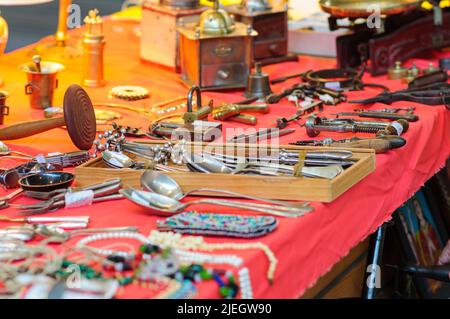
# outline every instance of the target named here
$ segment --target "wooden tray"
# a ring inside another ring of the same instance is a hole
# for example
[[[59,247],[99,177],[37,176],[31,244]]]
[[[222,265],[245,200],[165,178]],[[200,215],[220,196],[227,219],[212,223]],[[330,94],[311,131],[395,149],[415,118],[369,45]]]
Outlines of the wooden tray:
[[[370,149],[345,149],[353,152],[356,163],[332,180],[302,177],[280,176],[239,175],[219,174],[208,174],[192,172],[175,172],[165,173],[177,181],[185,192],[197,188],[218,188],[242,193],[253,196],[257,196],[269,199],[314,201],[331,202],[365,177],[375,170],[375,152]],[[77,186],[86,186],[111,178],[118,177],[122,179],[124,187],[130,186],[140,188],[139,179],[144,170],[122,169],[116,169],[108,168],[99,157],[75,168]],[[345,150],[341,148],[282,145],[277,148],[295,151],[302,150],[318,151],[323,150]],[[258,145],[220,145],[227,148],[245,147],[247,151],[258,147]],[[162,144],[158,141],[146,141],[145,144]]]

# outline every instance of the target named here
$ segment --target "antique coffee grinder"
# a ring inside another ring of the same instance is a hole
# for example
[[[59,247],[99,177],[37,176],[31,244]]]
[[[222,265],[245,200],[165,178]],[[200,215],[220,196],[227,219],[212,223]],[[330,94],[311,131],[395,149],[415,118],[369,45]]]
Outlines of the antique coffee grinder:
[[[320,0],[321,9],[330,14],[329,21],[330,30],[335,30],[339,28],[348,28],[353,32],[337,37],[336,42],[338,67],[343,68],[354,68],[365,63],[373,76],[387,73],[389,68],[394,67],[397,61],[402,62],[428,50],[442,48],[450,46],[450,12],[439,7],[438,0],[428,1],[434,4],[429,11],[421,7],[422,1],[412,0],[393,0],[389,1],[367,0],[362,1],[342,0]],[[341,25],[340,20],[349,20],[351,25]]]
[[[198,21],[200,14],[207,8],[199,5],[199,0],[158,0],[154,1],[145,1],[142,10],[141,28],[142,32],[141,39],[140,55],[142,59],[150,62],[155,63],[174,69],[179,72],[179,51],[178,36],[176,28],[179,23],[185,23]]]
[[[249,25],[234,21],[225,10],[219,8],[219,1],[215,0],[214,7],[203,12],[198,23],[187,23],[179,27],[181,67],[182,78],[189,86],[196,85],[203,89],[216,89],[245,88],[252,60],[252,39],[258,33]]]
[[[254,60],[260,62],[264,65],[288,61],[297,61],[297,56],[288,54],[288,27],[287,2],[283,1],[278,4],[272,5],[266,0],[243,0],[240,4],[225,7],[227,11],[234,16],[235,20],[251,25],[259,34],[254,38]]]

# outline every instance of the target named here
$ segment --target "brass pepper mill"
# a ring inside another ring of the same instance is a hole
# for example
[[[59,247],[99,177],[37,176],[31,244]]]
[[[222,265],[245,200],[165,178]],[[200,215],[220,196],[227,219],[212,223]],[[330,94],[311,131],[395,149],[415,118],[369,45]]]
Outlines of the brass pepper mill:
[[[99,87],[105,85],[104,76],[104,50],[105,42],[103,32],[103,23],[102,19],[98,14],[98,10],[94,9],[89,11],[88,15],[84,21],[86,25],[86,31],[83,38],[83,85],[90,87]]]

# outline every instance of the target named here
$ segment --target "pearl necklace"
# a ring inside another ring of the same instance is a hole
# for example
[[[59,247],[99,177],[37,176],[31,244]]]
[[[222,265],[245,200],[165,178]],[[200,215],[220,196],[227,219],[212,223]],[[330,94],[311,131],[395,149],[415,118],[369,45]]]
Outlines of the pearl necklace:
[[[112,232],[108,233],[100,233],[86,237],[80,240],[77,244],[77,248],[81,249],[83,248],[88,249],[97,254],[105,256],[111,255],[115,255],[123,257],[126,259],[130,259],[135,257],[135,252],[116,251],[107,249],[96,248],[92,247],[88,247],[87,244],[95,241],[113,239],[122,239],[124,238],[137,240],[144,244],[151,244],[151,241],[143,235],[139,233],[131,232]]]
[[[265,253],[269,261],[269,266],[267,274],[267,277],[270,283],[273,283],[274,276],[278,260],[270,248],[266,245],[260,242],[252,243],[205,243],[203,236],[182,236],[181,234],[172,232],[161,232],[153,230],[148,238],[150,240],[160,246],[165,247],[171,247],[189,250],[201,250],[208,251],[230,249],[240,250],[251,249],[260,249]]]
[[[181,250],[175,250],[176,255],[181,261],[201,264],[205,263],[212,264],[229,264],[235,267],[239,267],[243,261],[240,257],[233,255],[220,255],[206,254],[194,252],[185,251]]]
[[[245,268],[241,268],[238,272],[239,278],[239,282],[241,289],[241,298],[244,299],[253,299],[253,292],[251,284],[249,272],[248,268],[244,267]]]

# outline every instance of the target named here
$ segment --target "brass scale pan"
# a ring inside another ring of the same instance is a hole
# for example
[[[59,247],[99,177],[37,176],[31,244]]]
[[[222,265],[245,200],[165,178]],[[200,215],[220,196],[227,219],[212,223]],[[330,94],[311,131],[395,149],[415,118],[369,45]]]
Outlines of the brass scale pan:
[[[357,0],[320,0],[319,3],[323,11],[327,12],[333,16],[340,18],[368,18],[373,12],[373,10],[367,10],[372,8],[377,4],[380,8],[381,14],[387,16],[402,13],[409,10],[418,9],[423,1],[413,0],[390,0],[386,1],[374,0],[365,0],[361,1]]]

